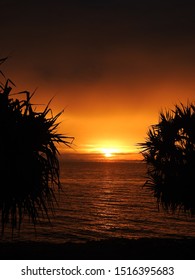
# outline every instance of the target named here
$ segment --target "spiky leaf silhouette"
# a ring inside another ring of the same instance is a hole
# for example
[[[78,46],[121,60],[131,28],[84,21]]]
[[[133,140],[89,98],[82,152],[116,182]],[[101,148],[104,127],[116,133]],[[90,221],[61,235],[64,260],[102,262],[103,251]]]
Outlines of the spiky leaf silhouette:
[[[140,144],[142,149],[142,153],[148,166],[148,179],[145,184],[148,187],[153,190],[154,195],[157,199],[158,204],[162,206],[165,210],[174,212],[180,210],[187,212],[193,215],[195,214],[195,107],[193,103],[189,103],[185,106],[182,104],[176,105],[174,110],[162,112],[160,113],[159,122],[158,124],[152,125],[148,132],[147,138],[145,142]]]
[[[5,85],[1,84],[0,93],[0,184],[0,202],[1,222],[2,234],[6,224],[11,224],[12,230],[15,228],[20,228],[24,215],[28,215],[33,224],[36,224],[40,216],[45,214],[49,219],[48,211],[53,209],[55,200],[54,187],[60,188],[60,181],[58,151],[56,144],[60,143],[69,146],[71,145],[73,138],[57,133],[58,124],[56,122],[62,112],[61,112],[54,117],[48,103],[48,106],[41,112],[36,112],[33,108],[31,101],[32,95],[28,92],[23,92],[25,99],[15,99],[11,98],[12,85],[10,81],[6,79]],[[0,63],[5,61],[0,59]],[[17,95],[20,97],[23,95]]]

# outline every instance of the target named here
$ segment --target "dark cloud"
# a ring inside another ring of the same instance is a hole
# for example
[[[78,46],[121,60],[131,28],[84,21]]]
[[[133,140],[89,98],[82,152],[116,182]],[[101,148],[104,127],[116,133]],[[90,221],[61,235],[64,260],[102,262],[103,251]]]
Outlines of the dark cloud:
[[[192,73],[194,69],[194,54],[195,40],[194,34],[195,22],[194,15],[195,10],[193,1],[177,2],[173,1],[139,0],[126,1],[122,0],[88,1],[63,1],[59,0],[53,1],[15,1],[1,1],[1,22],[0,29],[1,39],[0,55],[6,55],[12,52],[16,65],[24,65],[37,81],[42,80],[51,84],[91,84],[106,80],[111,83],[128,83],[132,85],[143,83],[159,82],[159,79],[165,80],[175,75],[182,76],[185,72]],[[17,67],[17,73],[20,74],[21,67]]]
[[[139,42],[148,41],[156,39],[162,41],[168,39],[172,41],[184,38],[189,37],[193,34],[195,25],[194,18],[194,3],[189,1],[173,3],[172,1],[92,1],[63,1],[30,1],[26,2],[22,1],[8,1],[3,5],[1,2],[1,31],[8,31],[7,37],[10,31],[13,36],[15,31],[22,35],[26,35],[28,40],[36,35],[40,39],[44,40],[44,35],[49,39],[61,37],[61,42],[68,43],[68,39],[75,43],[83,43],[87,45],[91,42],[97,43],[99,42],[98,46],[111,45],[118,42],[120,44],[134,41]]]

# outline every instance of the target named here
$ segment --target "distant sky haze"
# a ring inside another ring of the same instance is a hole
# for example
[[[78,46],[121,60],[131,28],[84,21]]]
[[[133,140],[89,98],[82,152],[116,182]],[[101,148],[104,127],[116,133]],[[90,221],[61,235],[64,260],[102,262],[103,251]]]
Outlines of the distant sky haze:
[[[1,38],[0,57],[10,56],[7,62],[3,65],[1,70],[12,80],[16,83],[17,87],[14,91],[26,90],[33,91],[38,88],[33,100],[34,103],[45,104],[54,96],[51,106],[55,114],[64,109],[61,121],[60,132],[75,137],[75,153],[102,153],[108,161],[116,153],[120,158],[124,153],[134,159],[137,152],[137,143],[144,141],[149,126],[158,122],[158,113],[165,108],[173,108],[175,104],[180,102],[195,101],[195,6],[193,1],[124,0],[80,1],[36,1],[11,1],[2,0],[0,4],[0,34]]]

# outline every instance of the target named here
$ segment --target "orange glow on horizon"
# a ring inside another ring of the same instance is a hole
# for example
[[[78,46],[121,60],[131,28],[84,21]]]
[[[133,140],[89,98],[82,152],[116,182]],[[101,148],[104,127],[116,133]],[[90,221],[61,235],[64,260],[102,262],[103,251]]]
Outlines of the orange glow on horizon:
[[[60,153],[91,154],[101,156],[103,160],[132,159],[141,159],[140,150],[137,144],[145,141],[149,126],[158,122],[158,116],[160,111],[165,108],[171,109],[178,100],[185,104],[187,99],[194,100],[193,82],[186,87],[182,78],[179,86],[168,80],[162,84],[158,80],[152,81],[147,85],[140,83],[135,84],[119,83],[113,79],[112,82],[109,80],[101,80],[96,83],[87,85],[78,83],[74,84],[62,85],[57,91],[54,86],[43,83],[39,80],[33,82],[34,86],[30,85],[33,91],[35,86],[41,84],[42,88],[38,89],[32,100],[36,107],[37,111],[44,110],[50,99],[56,94],[50,105],[54,116],[64,109],[64,113],[57,119],[60,123],[58,130],[62,135],[75,137],[72,150],[62,145],[58,146]],[[22,79],[19,77],[12,79],[18,84]],[[29,89],[25,81],[24,88],[19,87],[18,91],[22,91],[25,87]]]
[[[127,149],[127,147],[123,147],[119,146],[118,148],[112,148],[107,146],[106,148],[99,147],[94,145],[86,145],[81,148],[75,149],[74,150],[69,148],[69,149],[60,150],[60,153],[65,160],[69,160],[74,161],[74,160],[78,161],[121,161],[138,160],[142,160],[143,158],[139,150],[131,149]]]

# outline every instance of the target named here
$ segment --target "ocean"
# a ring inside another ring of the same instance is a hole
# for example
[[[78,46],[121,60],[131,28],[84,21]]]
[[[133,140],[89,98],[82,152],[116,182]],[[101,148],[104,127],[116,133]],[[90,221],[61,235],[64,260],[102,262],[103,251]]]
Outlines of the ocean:
[[[143,186],[146,179],[146,165],[142,162],[138,161],[118,162],[106,161],[108,162],[69,162],[61,161],[61,175],[62,191],[56,193],[57,203],[54,214],[51,218],[51,224],[46,220],[42,220],[35,228],[29,223],[23,224],[20,232],[14,231],[13,240],[20,241],[36,241],[56,243],[67,242],[83,242],[91,240],[98,240],[117,237],[133,239],[149,237],[150,238],[185,238],[195,237],[195,219],[185,215],[179,214],[167,214],[162,210],[158,210],[157,203],[150,190]],[[11,236],[10,231],[7,231],[2,240],[10,240]]]

